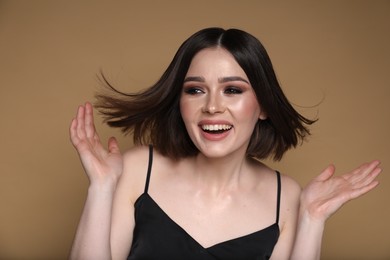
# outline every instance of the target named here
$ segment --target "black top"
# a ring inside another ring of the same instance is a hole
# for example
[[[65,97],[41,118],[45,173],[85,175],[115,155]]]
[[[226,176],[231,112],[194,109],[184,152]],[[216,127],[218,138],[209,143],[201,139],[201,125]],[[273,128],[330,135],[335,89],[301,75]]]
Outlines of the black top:
[[[148,194],[148,189],[152,165],[153,155],[153,149],[150,145],[149,164],[144,193],[139,197],[135,203],[135,225],[131,250],[127,260],[142,259],[167,259],[174,260],[178,259],[189,260],[193,260],[240,259],[269,259],[279,236],[279,213],[281,184],[279,171],[276,174],[278,183],[276,213],[276,222],[268,227],[244,236],[222,242],[207,248],[205,248],[194,239],[182,228],[170,218]]]

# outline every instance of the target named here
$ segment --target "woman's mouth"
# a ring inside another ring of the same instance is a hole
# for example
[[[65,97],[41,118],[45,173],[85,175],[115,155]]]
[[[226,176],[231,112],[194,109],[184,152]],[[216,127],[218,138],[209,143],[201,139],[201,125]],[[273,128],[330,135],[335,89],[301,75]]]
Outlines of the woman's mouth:
[[[230,130],[234,127],[232,125],[224,124],[203,124],[202,126],[201,124],[201,129],[205,132],[212,134],[219,134]]]

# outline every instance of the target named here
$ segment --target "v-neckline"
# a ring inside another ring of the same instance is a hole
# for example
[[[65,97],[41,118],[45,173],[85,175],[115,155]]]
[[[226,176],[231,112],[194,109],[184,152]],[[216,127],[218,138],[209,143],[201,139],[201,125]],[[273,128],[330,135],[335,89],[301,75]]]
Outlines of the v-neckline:
[[[225,244],[231,242],[236,241],[241,239],[245,239],[258,235],[258,234],[263,232],[276,226],[277,229],[279,229],[278,223],[274,223],[260,230],[255,231],[235,238],[229,239],[222,241],[210,246],[206,247],[205,247],[192,236],[182,227],[169,216],[152,197],[147,193],[143,193],[136,201],[135,204],[139,203],[139,199],[140,201],[142,197],[145,197],[150,200],[163,215],[170,222],[179,230],[189,238],[203,249],[207,251],[207,250],[211,250],[211,249]]]

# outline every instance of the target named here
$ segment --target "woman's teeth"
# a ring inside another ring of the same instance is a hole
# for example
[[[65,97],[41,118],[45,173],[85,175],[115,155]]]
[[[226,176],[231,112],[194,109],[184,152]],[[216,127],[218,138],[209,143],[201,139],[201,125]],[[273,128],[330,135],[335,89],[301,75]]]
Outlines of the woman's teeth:
[[[219,124],[217,125],[202,125],[201,128],[205,131],[224,131],[229,130],[233,127],[230,125],[223,124]]]

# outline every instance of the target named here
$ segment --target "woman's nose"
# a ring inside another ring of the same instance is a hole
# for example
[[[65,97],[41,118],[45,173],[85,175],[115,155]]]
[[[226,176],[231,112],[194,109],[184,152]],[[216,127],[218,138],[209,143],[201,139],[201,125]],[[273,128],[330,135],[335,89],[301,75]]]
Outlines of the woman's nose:
[[[222,97],[218,96],[218,94],[210,93],[209,95],[208,93],[207,99],[204,106],[203,112],[212,114],[225,112],[223,111],[225,110],[225,106]]]

